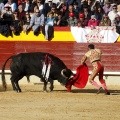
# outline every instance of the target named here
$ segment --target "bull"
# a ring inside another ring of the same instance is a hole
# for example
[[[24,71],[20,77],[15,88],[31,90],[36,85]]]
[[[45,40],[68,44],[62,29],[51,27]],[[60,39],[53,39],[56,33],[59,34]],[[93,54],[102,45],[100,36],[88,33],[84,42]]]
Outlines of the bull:
[[[6,86],[5,71],[5,67],[8,61],[11,59],[10,68],[11,74],[11,78],[10,78],[13,90],[18,91],[16,92],[21,92],[21,89],[19,85],[19,80],[23,78],[25,75],[28,78],[32,75],[38,76],[44,84],[43,89],[43,91],[47,91],[47,83],[50,82],[50,88],[49,86],[50,91],[53,91],[54,87],[54,80],[59,80],[57,81],[63,85],[66,85],[69,80],[69,79],[73,74],[71,70],[67,68],[67,67],[63,62],[62,60],[61,60],[57,57],[53,55],[48,53],[38,52],[31,52],[29,53],[21,53],[17,55],[10,56],[5,62],[2,68],[2,72],[1,75],[2,79],[4,86],[3,84],[5,91],[7,87]]]

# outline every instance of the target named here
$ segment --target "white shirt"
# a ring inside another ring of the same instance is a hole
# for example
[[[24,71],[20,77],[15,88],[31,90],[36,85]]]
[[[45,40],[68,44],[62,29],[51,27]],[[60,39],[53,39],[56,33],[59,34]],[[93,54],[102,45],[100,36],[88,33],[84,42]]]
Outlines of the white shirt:
[[[112,11],[111,10],[108,14],[108,16],[111,21],[111,26],[113,26],[115,17],[117,13],[116,11],[116,13]]]
[[[29,4],[26,3],[26,5],[24,11],[28,11]]]
[[[16,3],[12,3],[11,5],[8,3],[6,3],[5,6],[7,6],[11,7],[12,12],[14,12],[17,8],[17,7]]]

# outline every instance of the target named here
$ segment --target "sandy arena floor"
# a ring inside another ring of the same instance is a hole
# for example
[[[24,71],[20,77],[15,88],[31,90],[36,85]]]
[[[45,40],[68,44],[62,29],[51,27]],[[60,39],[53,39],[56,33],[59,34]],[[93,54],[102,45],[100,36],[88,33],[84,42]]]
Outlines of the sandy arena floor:
[[[83,89],[77,89],[73,87],[72,93],[68,93],[64,87],[64,86],[59,85],[55,85],[54,91],[52,92],[44,93],[42,90],[43,85],[39,84],[36,85],[32,84],[20,84],[21,90],[22,88],[22,93],[17,93],[13,91],[12,90],[11,85],[8,85],[8,90],[5,92],[2,91],[2,88],[0,84],[0,120],[120,120],[120,86],[108,86],[110,90],[111,94],[110,96],[104,95],[104,91],[98,95],[96,93],[97,90],[92,86],[90,85],[85,87],[87,88]]]

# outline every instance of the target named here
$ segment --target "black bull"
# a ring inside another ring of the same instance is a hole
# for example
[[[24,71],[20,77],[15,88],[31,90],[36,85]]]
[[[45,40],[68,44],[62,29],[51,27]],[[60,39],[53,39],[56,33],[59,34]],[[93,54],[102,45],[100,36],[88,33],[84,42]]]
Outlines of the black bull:
[[[47,83],[50,82],[50,91],[52,91],[54,87],[53,85],[54,81],[54,80],[58,80],[61,84],[66,85],[69,80],[69,79],[73,73],[72,72],[71,70],[67,68],[65,64],[64,64],[62,60],[61,60],[57,57],[51,54],[47,53],[38,52],[34,52],[32,53],[20,53],[20,54],[9,57],[5,62],[2,68],[2,80],[4,88],[5,89],[6,89],[6,85],[5,74],[4,70],[7,63],[8,60],[9,62],[9,59],[13,59],[12,60],[10,64],[11,76],[11,81],[13,89],[14,90],[18,92],[21,92],[21,90],[18,83],[20,79],[21,79],[25,76],[27,76],[34,75],[39,77],[44,84],[43,90],[46,91],[47,91]],[[50,69],[49,76],[48,80],[45,79],[45,75],[42,74],[43,66],[43,65],[45,62],[46,55],[48,56],[47,58],[46,71],[48,67],[48,63],[50,59],[52,60]]]

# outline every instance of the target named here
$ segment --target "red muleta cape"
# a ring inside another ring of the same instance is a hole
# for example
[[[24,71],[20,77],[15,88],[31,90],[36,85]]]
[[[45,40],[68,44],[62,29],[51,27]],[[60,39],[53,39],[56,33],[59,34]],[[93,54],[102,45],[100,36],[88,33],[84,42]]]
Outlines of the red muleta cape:
[[[85,64],[81,65],[79,65],[76,70],[76,75],[72,78],[71,79],[75,80],[74,84],[73,85],[78,88],[84,88],[86,86],[88,79],[88,74],[89,76],[88,70],[88,66]]]

